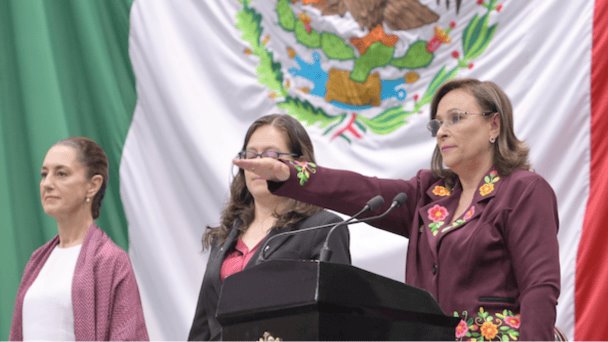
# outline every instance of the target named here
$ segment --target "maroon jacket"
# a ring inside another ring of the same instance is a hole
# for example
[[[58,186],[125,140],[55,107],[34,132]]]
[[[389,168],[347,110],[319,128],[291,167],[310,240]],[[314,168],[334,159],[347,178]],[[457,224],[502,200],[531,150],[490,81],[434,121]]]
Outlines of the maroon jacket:
[[[505,177],[498,176],[495,171],[489,172],[480,183],[470,206],[463,215],[450,224],[462,190],[458,183],[451,189],[446,187],[443,180],[435,178],[429,170],[422,170],[409,181],[366,177],[353,172],[312,167],[308,165],[291,166],[291,178],[285,183],[269,183],[269,188],[274,194],[293,198],[351,215],[363,207],[370,198],[380,193],[386,200],[385,209],[396,194],[403,191],[407,196],[407,202],[383,219],[372,223],[375,227],[404,236],[409,239],[406,269],[406,283],[430,291],[446,314],[461,317],[462,321],[456,331],[456,339],[483,338],[487,340],[503,338],[526,340],[552,340],[556,314],[556,307],[560,289],[560,272],[557,233],[558,229],[558,218],[556,197],[551,187],[541,176],[529,171],[518,170]]]
[[[112,242],[110,238],[94,224],[89,229],[83,243],[75,268],[72,284],[72,297],[74,316],[74,327],[76,340],[149,340],[148,336],[136,280],[127,254]],[[23,340],[22,317],[23,301],[26,293],[38,275],[44,264],[59,241],[58,235],[33,253],[25,269],[20,286],[18,290],[9,340]]]

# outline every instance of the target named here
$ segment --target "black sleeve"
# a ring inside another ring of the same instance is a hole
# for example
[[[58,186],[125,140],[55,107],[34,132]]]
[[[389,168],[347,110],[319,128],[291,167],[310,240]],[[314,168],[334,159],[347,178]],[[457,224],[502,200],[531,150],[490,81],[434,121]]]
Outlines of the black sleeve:
[[[207,266],[205,269],[205,273],[203,276],[203,280],[201,283],[201,288],[198,295],[198,301],[196,305],[196,309],[194,312],[194,318],[192,321],[192,325],[190,328],[190,332],[188,335],[188,341],[209,341],[211,338],[211,329],[209,326],[209,320],[207,316],[207,306],[205,302],[207,300],[206,296],[209,289],[205,287],[206,283],[207,273],[209,270],[209,259],[207,262]],[[209,258],[211,258],[214,249],[212,247]]]
[[[210,331],[208,322],[207,313],[205,309],[204,301],[203,284],[201,284],[201,288],[199,294],[197,306],[195,312],[194,318],[192,324],[188,337],[188,341],[208,341],[210,338]]]
[[[350,245],[350,238],[349,231],[347,226],[343,226],[336,229],[333,233],[328,242],[328,246],[329,246],[332,253],[330,257],[329,262],[342,264],[351,264]]]

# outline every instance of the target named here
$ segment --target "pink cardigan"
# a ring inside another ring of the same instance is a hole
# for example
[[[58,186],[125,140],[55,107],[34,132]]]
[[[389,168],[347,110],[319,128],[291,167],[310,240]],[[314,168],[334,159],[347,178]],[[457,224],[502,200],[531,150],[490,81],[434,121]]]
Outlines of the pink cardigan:
[[[76,264],[72,286],[72,296],[74,316],[74,328],[76,340],[149,340],[144,318],[136,280],[127,253],[114,244],[108,236],[93,223],[85,238]],[[9,340],[23,340],[22,323],[22,311],[25,294],[34,281],[59,240],[58,236],[39,248],[34,252],[26,266],[17,294]]]

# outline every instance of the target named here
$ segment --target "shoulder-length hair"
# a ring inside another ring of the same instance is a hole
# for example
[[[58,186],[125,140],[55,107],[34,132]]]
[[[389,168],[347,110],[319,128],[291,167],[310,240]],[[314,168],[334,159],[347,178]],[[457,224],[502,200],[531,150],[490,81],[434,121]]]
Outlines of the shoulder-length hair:
[[[203,248],[208,248],[214,242],[219,244],[223,243],[235,223],[242,234],[247,230],[254,218],[255,206],[253,197],[246,186],[244,170],[239,169],[230,186],[230,198],[221,215],[221,222],[219,227],[208,227],[203,237]],[[297,155],[296,159],[300,161],[315,162],[314,151],[311,140],[301,123],[291,116],[282,114],[270,114],[259,118],[251,124],[247,132],[241,150],[245,150],[252,135],[258,128],[269,125],[282,131],[287,139],[288,152]],[[277,220],[272,229],[278,229],[292,225],[320,211],[322,208],[291,199],[284,199],[287,203],[286,210],[281,213],[273,213]]]
[[[493,82],[487,81],[481,81],[469,78],[458,79],[447,82],[438,89],[434,96],[431,106],[431,120],[435,119],[439,103],[443,97],[453,90],[460,89],[464,90],[474,97],[483,112],[493,112],[500,117],[500,132],[494,144],[493,164],[499,174],[505,176],[517,169],[529,169],[528,153],[529,149],[525,143],[517,138],[514,132],[513,115],[513,110],[511,102],[503,90]],[[443,160],[438,146],[436,146],[432,157],[431,168],[435,176],[446,179],[450,184],[455,176],[453,172],[443,167]]]

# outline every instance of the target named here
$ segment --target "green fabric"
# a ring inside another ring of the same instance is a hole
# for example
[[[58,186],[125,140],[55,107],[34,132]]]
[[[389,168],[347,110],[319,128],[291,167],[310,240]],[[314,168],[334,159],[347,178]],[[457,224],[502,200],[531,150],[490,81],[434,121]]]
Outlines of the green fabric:
[[[39,197],[40,166],[47,150],[55,142],[69,136],[87,136],[97,141],[105,150],[110,160],[110,181],[98,223],[122,248],[128,248],[128,232],[119,192],[119,163],[136,100],[134,78],[128,54],[129,15],[132,0],[0,0],[0,266],[0,340],[8,337],[16,292],[25,264],[34,250],[56,234],[56,223],[43,213]]]

